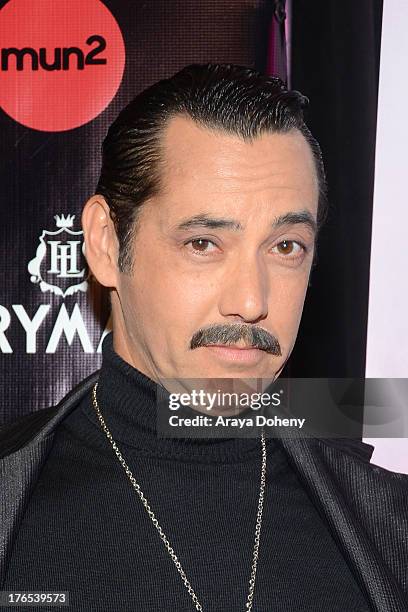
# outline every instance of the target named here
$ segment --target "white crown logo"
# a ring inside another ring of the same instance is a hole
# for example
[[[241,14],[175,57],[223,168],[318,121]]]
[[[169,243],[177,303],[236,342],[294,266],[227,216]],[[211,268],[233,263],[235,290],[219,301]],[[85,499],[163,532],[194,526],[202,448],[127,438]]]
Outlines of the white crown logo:
[[[63,213],[62,215],[54,215],[54,219],[56,219],[56,226],[62,228],[68,228],[73,226],[73,222],[75,217],[75,215],[70,215],[68,214],[66,218]]]
[[[57,229],[51,230],[43,230],[40,236],[35,257],[29,261],[27,268],[30,274],[31,282],[38,284],[42,292],[49,291],[64,298],[73,294],[78,291],[86,292],[88,285],[89,270],[83,260],[85,253],[85,244],[83,240],[83,230],[72,230],[75,217],[73,214],[58,214],[54,216]]]

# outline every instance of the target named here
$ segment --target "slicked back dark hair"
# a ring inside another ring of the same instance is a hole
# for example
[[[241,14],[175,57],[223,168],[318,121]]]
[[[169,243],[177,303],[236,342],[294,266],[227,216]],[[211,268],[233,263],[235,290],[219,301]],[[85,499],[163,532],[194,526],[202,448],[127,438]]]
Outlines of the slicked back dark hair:
[[[119,242],[118,268],[121,272],[129,274],[133,271],[132,245],[137,231],[138,213],[144,203],[159,192],[162,156],[161,141],[164,129],[169,119],[179,115],[189,117],[199,125],[239,136],[246,140],[252,140],[264,132],[283,133],[298,129],[310,145],[314,157],[319,189],[317,224],[319,230],[324,221],[327,211],[327,193],[325,175],[320,147],[305,124],[303,112],[309,100],[299,92],[287,89],[281,79],[263,75],[250,68],[227,64],[194,64],[184,68],[169,79],[159,81],[136,96],[121,112],[109,129],[102,148],[102,168],[96,191],[106,199]]]

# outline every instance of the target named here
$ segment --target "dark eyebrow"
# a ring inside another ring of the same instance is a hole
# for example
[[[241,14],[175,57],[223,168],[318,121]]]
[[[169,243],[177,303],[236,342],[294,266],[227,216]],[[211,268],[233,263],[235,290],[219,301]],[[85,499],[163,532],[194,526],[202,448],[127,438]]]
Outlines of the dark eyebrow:
[[[231,229],[235,231],[242,230],[243,226],[238,222],[230,219],[220,218],[216,218],[206,214],[200,214],[192,217],[183,221],[176,226],[176,230],[181,230],[190,229],[196,227],[219,228]]]
[[[317,233],[317,223],[312,214],[307,210],[303,210],[296,212],[289,212],[282,215],[276,217],[272,225],[273,229],[278,228],[284,225],[306,224],[315,236]]]
[[[241,223],[232,219],[213,217],[207,214],[199,214],[182,221],[176,226],[176,230],[186,230],[198,227],[230,229],[234,231],[239,231],[244,229]],[[304,224],[308,226],[315,235],[317,232],[317,224],[311,213],[307,210],[302,210],[296,212],[292,211],[282,214],[275,218],[272,224],[272,229],[276,229],[285,225]]]

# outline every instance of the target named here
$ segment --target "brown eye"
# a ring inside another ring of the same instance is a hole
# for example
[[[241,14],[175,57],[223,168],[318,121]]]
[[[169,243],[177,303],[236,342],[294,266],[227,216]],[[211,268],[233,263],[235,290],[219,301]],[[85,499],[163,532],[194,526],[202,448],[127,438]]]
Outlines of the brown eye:
[[[278,253],[280,255],[289,259],[297,259],[303,255],[304,255],[307,250],[305,246],[299,242],[292,240],[283,240],[274,247]]]
[[[200,237],[191,239],[184,244],[189,247],[189,251],[197,255],[209,256],[213,254],[217,250],[217,246],[212,240]]]
[[[199,238],[200,239],[195,239],[191,241],[191,244],[194,250],[204,252],[206,251],[208,246],[210,243],[210,241],[205,239]]]
[[[279,252],[284,255],[288,255],[292,253],[293,251],[293,241],[287,240],[283,241],[277,245]]]

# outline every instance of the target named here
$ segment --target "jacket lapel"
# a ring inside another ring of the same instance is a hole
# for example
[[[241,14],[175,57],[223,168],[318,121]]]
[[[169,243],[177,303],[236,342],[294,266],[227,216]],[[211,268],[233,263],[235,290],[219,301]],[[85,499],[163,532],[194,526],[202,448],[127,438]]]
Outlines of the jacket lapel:
[[[24,447],[12,454],[7,456],[0,461],[0,479],[1,483],[0,506],[0,585],[3,585],[9,556],[11,552],[15,536],[28,499],[31,493],[45,459],[52,444],[52,434],[34,443]]]
[[[408,560],[408,541],[407,506],[408,476],[393,473],[368,463],[369,457],[363,458],[352,453],[353,449],[347,449],[348,440],[340,450],[339,440],[299,439],[280,439],[292,465],[320,513],[326,520],[333,536],[373,609],[378,612],[408,612],[408,598],[401,585],[406,587]]]
[[[3,585],[10,556],[16,534],[28,500],[32,492],[52,445],[56,427],[60,422],[78,403],[96,381],[100,371],[96,371],[78,385],[55,407],[38,411],[24,417],[22,421],[3,426],[0,432],[1,453],[0,464],[0,587]]]

